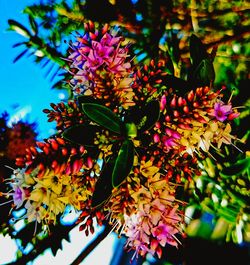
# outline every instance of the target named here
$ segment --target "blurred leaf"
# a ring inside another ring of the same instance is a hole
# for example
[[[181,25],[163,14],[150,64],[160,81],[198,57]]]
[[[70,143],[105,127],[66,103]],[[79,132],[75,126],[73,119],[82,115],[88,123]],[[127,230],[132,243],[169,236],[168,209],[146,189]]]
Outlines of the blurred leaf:
[[[228,228],[229,224],[223,217],[220,217],[217,221],[215,225],[215,227],[212,233],[210,238],[213,240],[217,240],[225,238]]]
[[[230,176],[243,174],[250,166],[250,157],[247,157],[247,158],[239,160],[234,164],[224,168],[223,169],[220,173],[221,174],[225,176]]]
[[[175,91],[177,91],[179,95],[183,95],[188,92],[191,88],[189,81],[187,81],[181,78],[173,76],[174,75],[166,75],[164,78],[164,84],[168,87],[166,88],[171,88]]]
[[[121,122],[118,116],[117,116],[108,108],[104,106],[94,103],[83,103],[82,106],[83,112],[93,121],[107,129],[115,133],[120,134],[121,134],[121,130],[120,126]]]
[[[223,208],[222,207],[217,210],[217,214],[220,214],[218,215],[224,218],[224,219],[231,223],[235,223],[236,221],[237,216],[238,212],[239,211],[232,211],[234,210],[227,208],[229,207]]]
[[[172,74],[173,76],[174,74],[174,66],[169,53],[168,54],[167,50],[165,55],[167,59],[166,62],[166,67],[168,71],[168,73]]]
[[[203,60],[208,58],[208,54],[205,47],[201,41],[196,35],[192,34],[190,38],[190,56],[192,60],[193,65],[197,67],[201,62]]]
[[[101,104],[101,101],[92,97],[93,96],[89,96],[81,95],[82,96],[78,96],[77,99],[79,105],[82,105],[84,103],[92,103]]]
[[[133,166],[134,156],[134,145],[131,139],[126,139],[123,143],[119,151],[117,159],[116,158],[114,169],[112,175],[112,183],[114,187],[115,187],[119,186],[128,175],[130,172]]]
[[[19,55],[14,58],[13,63],[15,63],[26,54],[29,50],[30,49],[26,49],[19,54]]]
[[[22,45],[26,45],[27,44],[26,40],[25,42],[19,42],[13,45],[12,47],[15,48]]]
[[[32,16],[30,14],[29,17],[29,21],[31,28],[32,29],[34,34],[36,35],[38,32],[38,26],[36,22]]]

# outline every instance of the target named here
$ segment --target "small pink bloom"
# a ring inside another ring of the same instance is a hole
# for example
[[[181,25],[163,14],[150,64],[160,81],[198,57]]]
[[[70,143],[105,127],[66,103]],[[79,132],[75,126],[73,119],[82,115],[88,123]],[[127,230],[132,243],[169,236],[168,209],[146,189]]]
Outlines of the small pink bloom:
[[[13,186],[13,191],[14,191],[12,195],[13,197],[14,204],[15,204],[17,208],[21,207],[21,206],[23,203],[26,197],[25,191],[24,189],[19,187],[20,186]]]
[[[232,106],[230,105],[225,105],[222,103],[216,102],[214,106],[213,116],[215,116],[217,120],[222,122],[226,120],[228,117],[228,115],[232,113]]]

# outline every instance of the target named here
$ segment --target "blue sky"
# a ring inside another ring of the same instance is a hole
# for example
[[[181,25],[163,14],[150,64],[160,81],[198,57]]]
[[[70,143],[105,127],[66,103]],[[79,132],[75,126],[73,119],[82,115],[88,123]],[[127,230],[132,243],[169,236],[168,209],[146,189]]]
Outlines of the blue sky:
[[[34,1],[24,0],[0,0],[0,61],[0,75],[1,79],[0,88],[0,113],[5,110],[9,112],[12,115],[22,112],[22,113],[26,113],[25,120],[38,123],[39,138],[42,139],[48,137],[53,131],[50,130],[54,128],[54,123],[48,123],[46,115],[41,111],[45,108],[48,108],[51,101],[55,103],[59,101],[59,91],[51,89],[52,85],[49,79],[45,74],[46,72],[42,70],[40,66],[35,64],[32,57],[29,58],[25,57],[13,64],[13,60],[19,53],[22,48],[13,48],[12,46],[16,43],[25,39],[23,37],[12,31],[8,31],[8,19],[13,19],[22,23],[26,22],[27,18],[21,11],[27,4],[34,3]]]

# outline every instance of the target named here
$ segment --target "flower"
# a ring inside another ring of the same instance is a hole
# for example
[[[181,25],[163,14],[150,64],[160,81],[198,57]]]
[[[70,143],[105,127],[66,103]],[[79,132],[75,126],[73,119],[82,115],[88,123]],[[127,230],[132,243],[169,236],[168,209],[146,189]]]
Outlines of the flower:
[[[24,189],[15,185],[12,185],[13,189],[13,195],[12,193],[13,199],[13,201],[17,209],[21,207],[22,206],[24,201],[26,198],[26,194]]]
[[[216,102],[214,106],[214,111],[212,115],[216,117],[215,118],[219,121],[224,122],[228,117],[228,115],[232,113],[232,108],[231,104],[227,105],[226,105],[221,102]]]

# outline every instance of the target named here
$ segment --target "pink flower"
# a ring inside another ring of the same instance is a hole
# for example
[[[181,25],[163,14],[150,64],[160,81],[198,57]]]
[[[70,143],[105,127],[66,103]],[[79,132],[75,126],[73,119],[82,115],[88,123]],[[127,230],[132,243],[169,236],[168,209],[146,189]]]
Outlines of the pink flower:
[[[166,243],[170,244],[174,246],[177,246],[177,242],[173,236],[174,234],[178,233],[178,230],[173,226],[164,222],[160,221],[157,227],[152,228],[152,235],[157,238],[158,241],[161,246],[163,247],[167,244]]]
[[[226,105],[222,103],[218,102],[216,102],[214,106],[214,110],[212,115],[216,117],[215,118],[219,121],[223,122],[224,121],[228,118],[228,115],[232,113],[232,106],[230,105]]]
[[[17,208],[21,207],[26,197],[26,194],[24,189],[19,187],[20,186],[14,186],[13,184],[13,190],[14,192],[12,193],[14,204],[15,204]]]
[[[164,145],[167,149],[168,150],[174,147],[178,146],[178,140],[180,140],[181,136],[179,133],[171,129],[167,128],[165,130],[166,133],[167,134],[162,137],[162,141]]]

